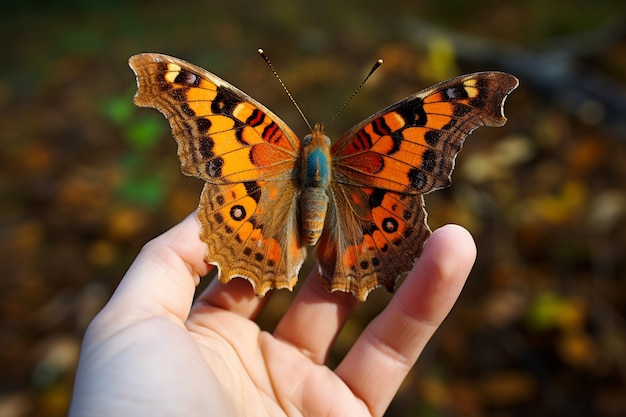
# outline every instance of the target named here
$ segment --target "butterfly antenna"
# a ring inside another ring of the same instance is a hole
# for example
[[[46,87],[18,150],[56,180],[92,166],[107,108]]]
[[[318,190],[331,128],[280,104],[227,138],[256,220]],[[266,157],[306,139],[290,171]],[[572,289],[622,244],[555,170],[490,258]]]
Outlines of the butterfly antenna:
[[[352,94],[346,101],[339,109],[335,114],[331,120],[332,123],[337,117],[347,106],[353,98],[354,98],[374,72],[383,64],[383,59],[378,59],[362,82],[361,82]]]
[[[273,66],[269,58],[261,48],[259,48],[258,51],[259,54],[264,60],[269,67],[272,72],[279,82],[280,84],[307,125],[310,131],[313,130],[308,120],[299,106],[291,94]]]

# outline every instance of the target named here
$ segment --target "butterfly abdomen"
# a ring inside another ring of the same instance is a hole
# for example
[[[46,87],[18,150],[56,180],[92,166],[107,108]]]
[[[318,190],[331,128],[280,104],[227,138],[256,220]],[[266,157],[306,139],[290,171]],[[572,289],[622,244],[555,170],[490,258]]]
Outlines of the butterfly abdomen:
[[[300,197],[301,229],[302,243],[308,245],[315,245],[322,233],[328,205],[328,195],[325,188],[313,187],[307,187],[302,190]]]
[[[304,244],[313,245],[317,242],[323,230],[329,198],[327,189],[331,179],[330,151],[330,140],[324,133],[321,125],[316,125],[312,133],[304,138],[302,152],[302,163],[303,167],[301,175],[300,214],[301,236]]]

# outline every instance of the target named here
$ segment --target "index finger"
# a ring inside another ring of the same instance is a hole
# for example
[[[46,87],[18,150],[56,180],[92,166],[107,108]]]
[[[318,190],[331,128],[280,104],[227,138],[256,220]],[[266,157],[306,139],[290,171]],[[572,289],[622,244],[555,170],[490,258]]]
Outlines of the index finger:
[[[126,273],[105,309],[107,311],[115,311],[120,309],[124,312],[122,319],[135,320],[139,318],[158,317],[174,318],[184,322],[188,316],[196,287],[201,277],[207,274],[211,267],[204,262],[206,246],[199,238],[199,225],[194,212],[186,217],[183,221],[149,242],[144,246]]]

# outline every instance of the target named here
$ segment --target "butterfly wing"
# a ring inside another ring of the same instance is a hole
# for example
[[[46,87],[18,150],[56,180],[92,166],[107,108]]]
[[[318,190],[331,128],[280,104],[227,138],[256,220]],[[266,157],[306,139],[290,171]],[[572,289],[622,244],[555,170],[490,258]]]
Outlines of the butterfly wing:
[[[409,271],[430,233],[427,223],[422,194],[450,185],[456,156],[466,137],[476,128],[482,126],[502,126],[506,121],[503,112],[504,99],[518,84],[518,79],[508,74],[497,72],[484,72],[462,76],[436,85],[413,95],[378,112],[350,130],[332,147],[333,179],[331,184],[332,202],[325,231],[320,238],[317,252],[323,278],[330,290],[350,291],[363,301],[374,287],[383,286],[392,291],[398,277]]]
[[[156,108],[167,117],[178,145],[178,153],[183,173],[206,180],[197,215],[202,228],[201,239],[209,245],[205,260],[220,267],[219,281],[226,282],[235,277],[244,277],[252,283],[257,295],[262,295],[271,288],[293,288],[306,253],[299,243],[295,201],[297,197],[298,161],[300,142],[289,127],[264,106],[225,81],[201,68],[176,58],[160,54],[140,54],[130,58],[129,64],[137,76],[138,89],[134,102],[139,106]]]

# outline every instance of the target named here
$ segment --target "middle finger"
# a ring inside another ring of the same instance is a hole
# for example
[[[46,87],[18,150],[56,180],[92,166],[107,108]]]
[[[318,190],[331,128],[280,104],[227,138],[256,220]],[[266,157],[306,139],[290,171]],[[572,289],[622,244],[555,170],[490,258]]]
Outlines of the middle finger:
[[[342,327],[358,302],[351,293],[338,292],[330,293],[325,290],[321,284],[318,269],[314,268],[288,310],[278,324],[274,332],[276,338],[292,344],[315,363],[321,364],[325,362],[329,350]]]

